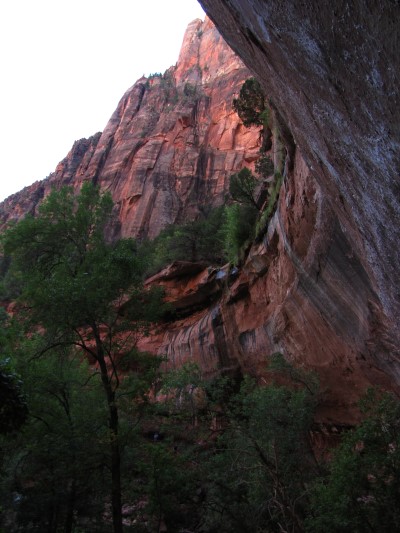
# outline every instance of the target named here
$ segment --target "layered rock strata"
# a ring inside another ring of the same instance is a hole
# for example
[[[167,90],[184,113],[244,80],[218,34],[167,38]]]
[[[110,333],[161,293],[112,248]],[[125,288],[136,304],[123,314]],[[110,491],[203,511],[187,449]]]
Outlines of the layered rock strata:
[[[347,280],[343,287],[339,315],[331,308],[332,319],[337,325],[337,333],[346,333],[345,338],[354,338],[362,332],[351,318],[357,315],[364,331],[370,330],[371,348],[377,366],[400,384],[400,332],[399,253],[400,203],[400,135],[399,76],[400,70],[398,49],[400,8],[398,3],[387,0],[381,3],[308,0],[304,2],[293,0],[283,3],[278,0],[199,0],[227,41],[259,79],[294,136],[318,186],[322,207],[321,220],[330,220],[334,216],[334,230],[329,235],[321,230],[322,226],[307,229],[313,232],[312,240],[331,245],[323,256],[320,248],[315,250],[323,266],[338,277],[338,283]],[[305,280],[303,292],[309,304],[320,297],[320,291],[313,292]],[[334,250],[341,252],[341,262],[333,265],[329,258]],[[313,277],[313,271],[306,268],[304,280]],[[312,334],[311,325],[304,322],[305,331]],[[294,235],[287,233],[288,243]],[[347,332],[342,331],[347,321]]]
[[[357,401],[370,385],[394,388],[392,355],[396,348],[386,335],[379,298],[364,267],[343,230],[334,209],[297,148],[292,171],[288,172],[281,189],[278,207],[261,242],[254,245],[237,277],[231,276],[227,268],[221,270],[195,265],[176,264],[150,279],[148,283],[164,285],[168,299],[178,309],[178,319],[165,325],[156,335],[142,341],[141,347],[168,357],[168,366],[176,368],[189,361],[197,361],[205,375],[212,376],[222,371],[228,373],[249,373],[263,382],[267,377],[267,364],[272,353],[280,352],[295,365],[317,372],[321,383],[321,391],[318,421],[330,424],[352,424],[358,419]]]
[[[396,59],[390,46],[392,35],[383,35],[382,25],[396,7],[386,3],[372,28],[373,10],[367,9],[361,18],[358,2],[344,6],[289,2],[283,7],[276,1],[202,1],[228,39],[262,81],[273,102],[281,132],[293,131],[296,145],[286,142],[288,155],[278,207],[262,240],[253,246],[238,276],[203,265],[176,264],[148,281],[165,286],[167,296],[177,309],[175,318],[141,343],[142,348],[168,357],[168,365],[177,367],[187,360],[196,361],[209,377],[218,372],[249,372],[262,381],[268,378],[265,371],[268,356],[280,350],[293,363],[318,371],[321,382],[320,420],[329,423],[350,424],[357,418],[356,401],[370,384],[394,389],[399,381],[398,233],[397,146],[398,109],[393,106]],[[249,72],[226,45],[209,21],[194,21],[188,29],[177,66],[161,76],[140,79],[122,99],[103,133],[77,143],[51,176],[3,202],[0,213],[4,224],[34,210],[52,186],[67,184],[78,189],[83,181],[91,180],[112,193],[115,204],[115,221],[110,236],[155,236],[166,224],[194,218],[202,205],[222,203],[230,173],[253,164],[258,155],[259,131],[244,129],[230,104]],[[356,28],[371,25],[368,39]],[[390,62],[386,72],[382,64],[383,51]]]
[[[140,79],[125,93],[103,133],[76,142],[68,155],[48,178],[7,199],[0,207],[0,215],[4,224],[11,219],[18,219],[27,212],[34,213],[38,203],[54,187],[69,185],[79,189],[83,181],[90,180],[111,193],[115,204],[115,218],[111,237],[144,236],[154,237],[168,224],[195,218],[201,206],[222,204],[227,189],[230,175],[244,166],[250,166],[257,157],[259,148],[259,130],[244,128],[232,107],[232,100],[239,91],[243,81],[251,74],[226,44],[210,21],[194,20],[188,27],[177,64],[165,73]]]

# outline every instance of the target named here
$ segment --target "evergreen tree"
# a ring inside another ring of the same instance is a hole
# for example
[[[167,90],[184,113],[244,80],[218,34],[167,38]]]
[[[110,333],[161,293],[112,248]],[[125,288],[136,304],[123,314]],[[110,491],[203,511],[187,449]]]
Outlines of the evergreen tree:
[[[240,90],[239,97],[233,100],[233,108],[238,114],[244,125],[244,126],[248,127],[253,125],[260,126],[264,125],[266,116],[265,96],[260,84],[255,78],[250,78],[245,81]]]
[[[150,320],[154,320],[162,308],[158,296],[144,291],[142,285],[142,274],[144,266],[138,254],[135,242],[130,240],[121,240],[116,243],[106,242],[105,233],[112,209],[111,197],[86,182],[82,187],[80,195],[76,198],[70,189],[65,188],[52,192],[42,204],[36,218],[29,216],[6,232],[3,240],[5,254],[11,257],[13,270],[18,272],[22,283],[22,292],[19,301],[25,312],[23,320],[39,337],[36,356],[42,356],[52,350],[71,347],[77,348],[97,366],[108,411],[108,442],[110,459],[112,512],[114,533],[122,533],[121,460],[119,410],[119,391],[121,383],[121,361],[125,361],[134,351],[139,336],[145,332]]]
[[[371,390],[360,404],[366,418],[359,426],[345,434],[341,444],[334,454],[332,461],[327,465],[328,475],[318,481],[314,487],[312,512],[307,522],[308,531],[318,533],[322,531],[329,533],[361,533],[368,532],[391,533],[400,530],[400,481],[399,477],[400,465],[400,402],[394,396]]]
[[[230,178],[229,191],[233,200],[244,205],[249,205],[258,210],[258,204],[255,197],[255,191],[257,184],[257,180],[248,168],[243,168],[239,173],[233,174]]]

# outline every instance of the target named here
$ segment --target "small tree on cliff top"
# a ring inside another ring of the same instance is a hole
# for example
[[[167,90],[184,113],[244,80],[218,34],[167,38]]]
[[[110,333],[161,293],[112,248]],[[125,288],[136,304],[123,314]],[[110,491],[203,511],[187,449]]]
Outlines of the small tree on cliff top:
[[[132,240],[122,240],[112,244],[106,241],[104,234],[112,209],[112,202],[109,194],[101,194],[98,189],[89,184],[84,184],[79,197],[74,197],[72,190],[66,188],[51,193],[41,206],[37,218],[27,217],[6,233],[3,239],[5,253],[12,257],[14,269],[19,271],[23,280],[21,300],[25,305],[26,317],[33,329],[40,332],[41,344],[37,356],[57,347],[77,347],[98,366],[108,411],[110,467],[112,481],[111,496],[114,532],[122,533],[121,472],[121,456],[119,438],[119,400],[118,391],[121,384],[120,365],[134,350],[139,335],[161,307],[157,297],[143,290],[141,280],[143,265]]]

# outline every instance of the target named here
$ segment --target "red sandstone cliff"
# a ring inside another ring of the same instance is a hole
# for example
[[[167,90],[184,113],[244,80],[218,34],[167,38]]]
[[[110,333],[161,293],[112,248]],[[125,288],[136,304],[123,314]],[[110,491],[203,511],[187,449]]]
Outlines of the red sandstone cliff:
[[[218,271],[194,266],[191,272],[186,264],[177,264],[153,277],[149,282],[162,284],[183,318],[165,326],[156,336],[142,340],[142,348],[168,356],[168,364],[174,368],[190,360],[197,361],[205,374],[211,376],[222,370],[233,372],[238,369],[263,379],[266,374],[266,365],[270,355],[279,351],[296,365],[315,370],[319,375],[321,386],[321,399],[317,420],[331,424],[354,423],[358,416],[356,406],[358,400],[369,386],[394,387],[394,382],[390,365],[397,348],[386,335],[379,300],[360,258],[355,254],[348,236],[343,231],[329,201],[297,149],[293,170],[288,172],[281,189],[279,203],[263,241],[253,246],[237,279],[219,278]]]
[[[292,48],[286,49],[288,36],[283,39],[284,56],[274,55],[269,64],[249,32],[243,37],[238,11],[225,11],[226,7],[213,8],[214,16],[246,61],[256,70],[294,131],[297,142],[293,168],[286,171],[277,209],[262,242],[253,246],[237,280],[218,279],[216,270],[178,265],[154,277],[152,282],[165,285],[169,299],[177,305],[181,318],[141,343],[144,349],[169,356],[169,365],[178,365],[189,359],[197,361],[208,376],[219,370],[240,368],[262,377],[267,357],[278,350],[295,363],[317,370],[321,378],[322,401],[319,420],[342,423],[355,421],[354,404],[369,384],[394,387],[399,377],[396,281],[398,277],[396,216],[393,171],[380,178],[385,187],[380,211],[377,199],[375,173],[369,187],[367,179],[374,166],[361,152],[366,148],[355,118],[351,129],[342,121],[320,121],[321,94],[330,95],[332,78],[305,77],[292,68],[301,60]],[[52,185],[70,184],[77,188],[88,178],[111,192],[116,203],[114,236],[155,235],[164,225],[195,216],[199,205],[221,203],[230,173],[244,165],[250,165],[258,155],[258,131],[244,129],[231,108],[232,97],[249,74],[209,22],[195,21],[189,26],[177,66],[161,77],[142,78],[125,94],[103,133],[77,143],[49,178],[4,201],[1,207],[3,222],[33,211]],[[329,116],[342,112],[348,104],[331,97]],[[254,28],[262,24],[255,7],[249,10]],[[275,43],[280,39],[277,28],[270,31]],[[378,240],[378,226],[383,228]]]
[[[400,385],[400,296],[399,292],[400,264],[399,230],[400,226],[400,131],[399,80],[400,66],[398,49],[400,8],[398,3],[387,0],[377,3],[356,0],[352,2],[307,0],[300,2],[293,0],[283,3],[278,0],[199,0],[205,10],[212,18],[227,41],[255,74],[290,128],[312,173],[319,199],[319,224],[308,226],[307,263],[302,262],[304,306],[319,305],[321,312],[330,315],[336,331],[346,340],[357,339],[365,346],[357,356],[362,362],[369,352],[373,364]],[[331,343],[328,336],[313,357],[322,361],[326,359],[325,346]],[[323,277],[328,275],[331,279],[330,304],[325,306],[326,284]],[[308,336],[314,336],[316,324],[305,320],[303,327]],[[291,243],[298,231],[293,226],[286,239]],[[303,202],[312,204],[314,196],[304,195]],[[283,224],[287,225],[291,218],[282,218]],[[341,357],[342,351],[338,347],[336,357]]]
[[[0,217],[4,223],[11,219],[18,219],[27,212],[34,212],[37,204],[54,186],[71,185],[78,190],[83,180],[91,180],[111,192],[115,205],[114,236],[155,236],[167,224],[193,218],[201,205],[222,203],[227,187],[230,174],[255,160],[259,149],[259,134],[257,129],[250,130],[243,127],[232,107],[232,100],[250,73],[226,44],[210,21],[205,21],[195,20],[188,26],[177,65],[171,68],[163,75],[140,79],[124,95],[103,133],[76,142],[68,155],[45,181],[36,183],[4,201],[0,207]]]

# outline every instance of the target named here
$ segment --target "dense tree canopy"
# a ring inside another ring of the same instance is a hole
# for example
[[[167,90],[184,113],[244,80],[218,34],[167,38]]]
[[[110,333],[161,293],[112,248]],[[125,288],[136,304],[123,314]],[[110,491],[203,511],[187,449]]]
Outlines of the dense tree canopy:
[[[7,359],[0,362],[0,433],[7,433],[19,428],[27,418],[27,405],[22,390],[22,384],[18,376],[9,368]]]
[[[36,356],[42,356],[52,350],[63,348],[79,349],[97,365],[108,410],[111,483],[111,496],[114,532],[122,532],[121,470],[121,458],[119,438],[119,412],[118,391],[121,386],[121,364],[134,355],[138,336],[144,332],[150,320],[155,320],[162,308],[159,301],[159,295],[144,291],[142,285],[143,264],[138,254],[135,242],[131,240],[121,240],[115,243],[106,242],[105,231],[113,209],[110,195],[101,193],[89,183],[83,185],[80,195],[75,197],[72,190],[66,188],[52,192],[42,204],[37,217],[27,217],[6,233],[3,241],[5,254],[12,258],[12,269],[20,274],[23,281],[19,301],[25,312],[24,320],[36,340]]]
[[[371,389],[360,404],[366,418],[360,425],[345,435],[330,464],[328,476],[321,479],[314,485],[313,492],[312,512],[307,521],[308,531],[315,533],[322,531],[330,533],[363,533],[367,531],[385,533],[400,531],[400,482],[399,478],[400,462],[400,403],[394,396]]]
[[[248,168],[244,168],[237,173],[233,174],[230,178],[229,191],[232,199],[242,204],[249,205],[254,207],[258,210],[258,204],[255,196],[255,192],[257,184],[257,179],[251,172]]]
[[[206,219],[167,230],[154,244],[153,252],[139,247],[132,239],[111,243],[105,237],[112,206],[110,196],[87,184],[76,197],[68,188],[51,194],[44,202],[36,218],[29,217],[12,227],[3,238],[5,256],[0,271],[19,298],[13,309],[13,319],[2,313],[0,335],[2,362],[0,366],[0,525],[9,532],[44,531],[55,533],[125,531],[183,531],[240,533],[325,532],[399,531],[400,405],[395,397],[377,392],[367,394],[362,411],[366,419],[359,426],[342,434],[342,443],[327,462],[314,456],[311,436],[315,434],[314,415],[318,402],[318,378],[302,368],[292,367],[279,353],[268,357],[268,385],[262,387],[236,369],[232,378],[228,368],[206,383],[199,368],[192,362],[161,378],[158,372],[159,359],[137,352],[137,342],[163,310],[160,295],[143,290],[142,279],[150,257],[158,265],[174,256],[223,260],[223,239],[229,260],[235,261],[253,233],[257,210],[242,189],[231,206],[210,212]],[[130,525],[123,525],[122,504],[125,500],[134,517]],[[263,172],[270,172],[271,162],[266,158]],[[280,374],[275,383],[272,372]]]
[[[223,264],[226,260],[223,249],[223,237],[224,209],[222,206],[214,208],[208,207],[202,209],[199,217],[195,220],[180,224],[171,225],[162,230],[154,240],[142,243],[141,252],[147,259],[147,265],[150,274],[175,261],[206,261],[212,264]]]

